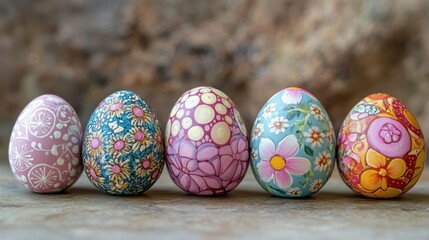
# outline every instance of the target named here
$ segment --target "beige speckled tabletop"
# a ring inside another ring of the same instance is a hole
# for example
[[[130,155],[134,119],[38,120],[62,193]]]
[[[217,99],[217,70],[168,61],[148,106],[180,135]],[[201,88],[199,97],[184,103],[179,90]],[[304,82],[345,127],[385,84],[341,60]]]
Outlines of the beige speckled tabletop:
[[[357,196],[348,189],[336,173],[319,193],[308,199],[283,199],[269,195],[261,189],[249,171],[241,185],[235,190],[224,196],[216,197],[203,197],[191,196],[178,189],[171,181],[166,171],[155,185],[143,195],[130,197],[110,196],[99,191],[89,183],[86,176],[82,175],[79,181],[67,191],[59,194],[36,194],[19,185],[13,178],[8,165],[1,164],[0,171],[0,239],[131,239],[135,237],[143,239],[218,239],[222,238],[243,239],[429,239],[429,176],[427,172],[410,192],[398,199],[388,200],[380,200],[368,199]]]

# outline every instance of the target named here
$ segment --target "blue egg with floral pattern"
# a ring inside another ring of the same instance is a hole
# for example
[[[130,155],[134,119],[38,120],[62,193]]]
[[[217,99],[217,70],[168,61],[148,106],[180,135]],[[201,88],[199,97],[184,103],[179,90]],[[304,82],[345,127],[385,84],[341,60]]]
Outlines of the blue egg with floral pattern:
[[[290,198],[298,198],[307,197],[319,191],[328,180],[332,173],[335,162],[335,134],[328,114],[320,102],[311,93],[299,88],[286,88],[273,96],[268,100],[260,111],[254,123],[250,142],[251,150],[251,167],[255,177],[264,190],[276,196]]]
[[[84,137],[82,154],[83,158],[85,171],[92,184],[102,191],[109,194],[120,195],[134,195],[142,193],[151,187],[159,177],[163,168],[164,162],[164,149],[163,136],[159,122],[155,114],[152,110],[140,96],[130,91],[118,91],[105,98],[97,107],[91,116],[86,128]]]

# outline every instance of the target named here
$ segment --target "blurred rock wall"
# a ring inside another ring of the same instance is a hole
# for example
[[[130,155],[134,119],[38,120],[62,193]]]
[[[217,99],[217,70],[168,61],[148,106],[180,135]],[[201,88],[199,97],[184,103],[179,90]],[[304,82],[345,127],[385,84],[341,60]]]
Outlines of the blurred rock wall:
[[[1,160],[5,160],[8,140],[13,123],[21,110],[32,98],[44,93],[52,93],[62,96],[79,112],[84,126],[95,106],[114,90],[129,89],[141,94],[157,113],[164,125],[172,105],[183,92],[195,86],[210,85],[223,90],[235,101],[249,129],[258,111],[269,97],[285,87],[300,86],[314,93],[327,109],[337,130],[346,114],[357,101],[372,92],[388,92],[403,101],[417,117],[425,132],[429,137],[429,4],[428,0],[366,0],[362,1],[274,0],[267,1],[233,0],[200,1],[196,0],[74,0],[63,1],[46,0],[2,0],[0,4],[0,134]]]

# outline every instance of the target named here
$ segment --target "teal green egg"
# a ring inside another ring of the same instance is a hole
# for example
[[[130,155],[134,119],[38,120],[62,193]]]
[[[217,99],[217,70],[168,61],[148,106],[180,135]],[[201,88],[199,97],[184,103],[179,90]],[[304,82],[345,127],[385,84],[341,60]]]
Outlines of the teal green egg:
[[[336,151],[335,145],[336,141],[333,127],[327,112],[320,102],[308,91],[298,88],[286,88],[273,96],[267,101],[258,114],[253,127],[250,141],[251,153],[251,167],[255,177],[264,190],[276,196],[290,198],[299,198],[311,196],[317,192],[323,187],[330,177],[334,168]]]

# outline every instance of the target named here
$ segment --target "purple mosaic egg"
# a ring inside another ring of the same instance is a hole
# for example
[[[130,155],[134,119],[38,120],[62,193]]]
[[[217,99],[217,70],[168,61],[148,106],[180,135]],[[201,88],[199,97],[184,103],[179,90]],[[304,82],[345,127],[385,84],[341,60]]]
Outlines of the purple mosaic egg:
[[[176,185],[186,192],[197,195],[219,195],[230,191],[237,187],[245,175],[249,162],[248,136],[242,119],[234,104],[229,97],[219,90],[209,87],[197,87],[186,92],[179,98],[172,110],[166,128],[165,138],[167,155],[167,168],[170,176]]]
[[[31,101],[24,109],[19,116],[13,128],[9,146],[9,158],[10,166],[15,177],[21,184],[29,188],[32,192],[47,193],[59,192],[66,189],[75,183],[81,174],[83,169],[83,165],[81,159],[81,149],[83,130],[78,116],[72,107],[66,101],[59,97],[54,95],[42,95]]]

